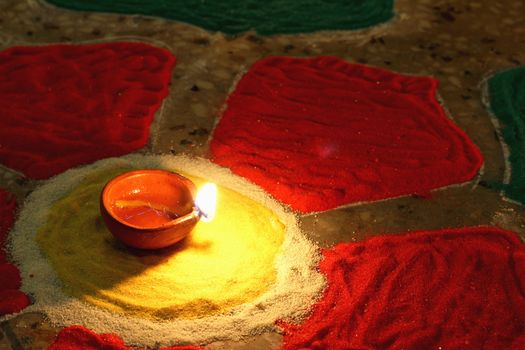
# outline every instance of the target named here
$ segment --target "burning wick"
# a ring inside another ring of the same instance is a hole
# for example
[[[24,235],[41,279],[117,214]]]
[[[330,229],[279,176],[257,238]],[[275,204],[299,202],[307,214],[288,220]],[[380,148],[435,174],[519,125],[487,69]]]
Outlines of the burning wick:
[[[212,221],[215,216],[216,208],[217,188],[215,184],[211,183],[206,183],[197,193],[195,201],[195,205],[199,213],[199,215],[204,222],[208,222]]]

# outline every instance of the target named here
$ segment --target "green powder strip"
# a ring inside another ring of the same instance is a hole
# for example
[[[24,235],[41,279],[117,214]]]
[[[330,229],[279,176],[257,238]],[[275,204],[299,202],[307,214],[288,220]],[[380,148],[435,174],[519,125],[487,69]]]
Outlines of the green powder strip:
[[[211,31],[219,31],[229,34],[234,34],[247,31],[254,30],[263,35],[303,33],[325,30],[343,30],[365,28],[387,21],[393,17],[393,0],[339,0],[333,1],[311,0],[296,1],[292,0],[271,0],[267,1],[251,0],[229,0],[221,1],[199,0],[112,0],[47,0],[50,4],[75,10],[105,12],[113,12],[127,14],[138,14],[156,16],[189,23],[199,26]]]
[[[525,67],[520,67],[499,73],[492,77],[488,82],[488,86],[490,101],[490,107],[502,126],[501,133],[505,142],[509,147],[510,151],[510,155],[508,159],[511,165],[511,176],[509,184],[495,183],[495,187],[503,189],[507,197],[520,203],[525,204]]]

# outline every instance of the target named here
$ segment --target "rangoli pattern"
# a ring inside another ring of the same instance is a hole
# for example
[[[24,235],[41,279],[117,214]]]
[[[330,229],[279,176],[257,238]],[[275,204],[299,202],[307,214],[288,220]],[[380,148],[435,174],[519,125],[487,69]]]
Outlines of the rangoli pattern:
[[[520,349],[525,347],[525,246],[514,233],[491,227],[467,228],[381,236],[357,243],[343,243],[324,252],[324,259],[320,265],[321,271],[326,274],[329,286],[308,320],[302,325],[285,325],[284,350],[329,349],[333,350],[358,349]]]
[[[19,171],[32,178],[44,179],[76,166],[107,157],[123,155],[144,147],[148,141],[150,124],[163,99],[168,93],[168,87],[175,58],[169,51],[141,43],[129,42],[114,42],[88,45],[58,45],[13,47],[0,52],[0,163]]]
[[[498,73],[489,80],[488,85],[490,103],[490,107],[499,121],[502,128],[500,131],[504,142],[508,145],[510,152],[508,159],[511,167],[510,179],[509,183],[492,183],[495,187],[503,189],[506,196],[511,199],[519,202],[525,205],[525,67],[521,67]]]
[[[268,35],[282,33],[302,33],[320,30],[339,30],[365,28],[388,20],[393,17],[393,0],[355,0],[339,1],[305,0],[298,2],[284,0],[265,2],[255,0],[201,1],[173,0],[169,1],[161,0],[144,0],[140,1],[132,0],[104,1],[78,0],[46,0],[52,4],[76,10],[151,15],[190,23],[204,28],[211,31],[219,31],[230,34],[234,34],[254,30],[261,34]]]
[[[107,350],[132,350],[132,348],[125,345],[124,341],[117,334],[98,334],[82,326],[71,326],[63,329],[58,335],[55,341],[50,346],[47,350],[65,350],[67,349],[98,350],[102,349]],[[175,346],[171,347],[162,347],[157,350],[199,350],[203,348],[193,346]]]
[[[279,200],[304,213],[328,210],[346,204],[390,198],[410,194],[425,194],[434,189],[468,181],[476,175],[482,163],[482,156],[470,139],[447,116],[435,97],[438,81],[429,77],[407,76],[381,69],[350,63],[335,57],[306,58],[272,57],[257,62],[241,80],[227,101],[227,107],[214,133],[210,148],[213,161],[258,184]]]
[[[14,197],[5,190],[0,189],[0,316],[18,312],[25,308],[30,302],[28,296],[19,290],[21,282],[19,271],[17,267],[8,261],[6,254],[5,247],[7,236],[13,224],[15,219],[16,201]]]

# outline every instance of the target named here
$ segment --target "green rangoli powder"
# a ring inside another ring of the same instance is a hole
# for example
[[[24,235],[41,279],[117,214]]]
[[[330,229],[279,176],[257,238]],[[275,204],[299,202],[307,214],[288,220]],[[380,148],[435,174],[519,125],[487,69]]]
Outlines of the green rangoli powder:
[[[525,204],[525,67],[520,67],[499,73],[492,77],[488,82],[488,86],[490,101],[490,107],[502,126],[501,133],[505,142],[511,151],[508,160],[511,165],[511,172],[510,183],[506,184],[493,184],[495,187],[503,189],[507,197],[520,203]]]
[[[46,0],[51,4],[76,10],[103,12],[113,12],[127,14],[137,14],[157,16],[193,24],[211,31],[219,31],[229,34],[233,34],[253,30],[262,35],[304,33],[322,30],[343,30],[365,28],[388,20],[393,17],[393,0],[337,0],[333,1],[313,0],[296,1],[292,0],[271,0],[267,1],[251,0],[229,0],[221,1],[199,0],[116,0],[112,1],[104,0]]]

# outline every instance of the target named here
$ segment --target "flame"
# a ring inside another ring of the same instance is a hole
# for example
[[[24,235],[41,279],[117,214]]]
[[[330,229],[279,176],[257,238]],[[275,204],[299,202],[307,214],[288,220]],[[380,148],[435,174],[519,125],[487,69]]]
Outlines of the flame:
[[[201,187],[196,195],[195,204],[199,211],[202,221],[207,222],[212,221],[215,216],[216,209],[217,193],[217,186],[212,183],[207,183]]]

